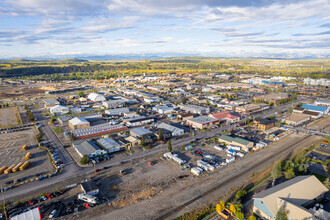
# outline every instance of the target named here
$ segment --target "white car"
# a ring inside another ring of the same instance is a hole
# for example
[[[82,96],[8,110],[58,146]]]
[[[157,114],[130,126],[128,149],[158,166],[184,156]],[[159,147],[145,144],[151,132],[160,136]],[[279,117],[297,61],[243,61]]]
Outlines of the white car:
[[[55,218],[54,217],[57,211],[55,208],[51,213],[50,212],[49,219]]]

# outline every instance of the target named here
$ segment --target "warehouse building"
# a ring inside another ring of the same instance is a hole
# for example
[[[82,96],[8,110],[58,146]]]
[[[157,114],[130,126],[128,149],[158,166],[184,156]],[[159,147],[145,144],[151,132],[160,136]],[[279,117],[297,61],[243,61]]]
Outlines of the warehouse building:
[[[190,119],[194,118],[194,114],[192,113],[182,113],[177,115],[177,119],[183,121],[188,121],[186,120]]]
[[[320,106],[316,105],[308,104],[303,104],[302,107],[303,108],[306,110],[314,112],[321,113],[323,115],[327,115],[329,112],[329,107]]]
[[[179,128],[172,125],[171,125],[164,123],[162,123],[160,124],[156,127],[164,129],[170,132],[172,137],[178,136],[184,134],[184,129]]]
[[[130,135],[137,138],[142,138],[144,136],[153,134],[153,132],[149,130],[142,127],[138,127],[140,128],[135,128],[130,130]]]
[[[62,124],[62,126],[67,124],[70,119],[71,121],[72,117],[69,115],[62,115],[64,116],[60,116],[57,118],[57,122],[58,121],[61,126]]]
[[[245,151],[249,149],[252,149],[254,145],[254,143],[252,142],[239,137],[235,137],[226,135],[221,135],[218,140],[220,141],[218,142],[222,142],[229,145],[235,145],[241,147]]]
[[[57,106],[50,107],[49,110],[51,114],[55,116],[64,115],[69,113],[69,108],[65,106],[59,105],[55,105]]]
[[[210,108],[202,106],[196,105],[181,105],[183,106],[178,106],[182,109],[187,112],[193,113],[196,114],[209,114],[210,112]]]
[[[222,111],[224,112],[212,113],[214,114],[209,114],[209,117],[212,117],[220,120],[221,121],[225,121],[231,123],[238,122],[240,119],[240,117],[231,113],[228,111]]]
[[[44,104],[44,107],[47,108],[53,107],[60,104],[58,100],[57,102],[57,100],[53,98],[48,98],[50,99],[45,99],[43,100]]]
[[[127,129],[128,128],[122,125],[100,124],[102,125],[91,126],[93,127],[83,128],[77,129],[72,131],[72,133],[76,139],[88,138],[89,137],[100,135],[107,134],[120,131]]]
[[[220,123],[218,119],[205,116],[199,116],[201,117],[192,118],[194,119],[189,119],[187,120],[187,124],[200,129],[212,127]]]
[[[109,116],[123,115],[129,113],[129,109],[127,108],[115,108],[117,109],[105,110],[105,114]]]
[[[80,118],[76,117],[68,121],[68,126],[73,130],[77,129],[86,128],[90,127],[90,122],[85,119],[86,118]]]
[[[266,219],[275,219],[279,209],[283,207],[287,219],[322,219],[326,220],[330,218],[329,207],[321,205],[324,197],[328,190],[316,177],[312,175],[306,176],[299,176],[273,187],[256,194],[254,197],[253,208],[253,212],[261,218]],[[319,207],[315,207],[317,203]]]
[[[75,142],[71,145],[73,145],[73,147],[80,157],[82,157],[86,155],[92,160],[94,159],[101,158],[107,155],[107,153],[106,151],[99,148],[96,144],[91,141],[82,141],[80,142]]]
[[[324,99],[320,100],[318,100],[314,102],[314,104],[319,106],[330,107],[330,100]]]
[[[88,99],[94,102],[102,102],[106,100],[104,96],[100,94],[96,93],[91,93],[88,95]]]
[[[275,104],[275,105],[279,103],[281,101],[283,101],[289,99],[289,95],[286,93],[273,93],[271,94],[267,94],[255,97],[254,96],[254,100],[257,100],[267,102],[271,102]]]
[[[149,117],[142,116],[138,117],[132,118],[127,118],[122,121],[125,122],[126,125],[130,127],[139,126],[146,124],[151,123],[155,120],[154,119],[153,117]]]
[[[159,105],[154,107],[153,106],[153,111],[155,111],[159,113],[160,114],[169,114],[173,112],[174,110],[174,108],[173,107],[169,107],[165,105]]]
[[[119,151],[125,149],[125,144],[116,142],[116,141],[108,137],[106,137],[97,140],[97,144],[102,148],[106,150],[109,153],[111,153]]]
[[[284,121],[287,123],[287,124],[295,126],[299,125],[310,120],[311,118],[311,116],[305,114],[293,113]]]
[[[244,115],[248,115],[256,112],[261,111],[261,109],[259,105],[255,104],[247,104],[245,105],[236,107],[236,110],[235,111],[239,113]]]
[[[125,106],[125,100],[119,99],[120,100],[115,100],[105,101],[102,103],[105,108],[111,109],[116,108],[120,108]]]

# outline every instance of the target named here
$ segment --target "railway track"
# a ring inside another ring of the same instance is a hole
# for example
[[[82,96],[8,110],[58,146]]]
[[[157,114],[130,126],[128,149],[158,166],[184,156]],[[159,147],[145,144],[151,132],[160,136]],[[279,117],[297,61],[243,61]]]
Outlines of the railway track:
[[[155,220],[161,220],[169,218],[169,217],[183,209],[185,207],[206,196],[212,193],[222,187],[232,182],[236,179],[242,175],[242,173],[246,173],[258,167],[274,157],[273,155],[270,155],[251,167],[250,167],[242,172],[217,185],[206,191],[186,202],[178,206],[155,218]],[[300,141],[290,145],[284,150],[279,153],[286,155],[284,154],[286,154],[293,150],[295,146],[300,144],[312,136],[313,135],[308,135]]]

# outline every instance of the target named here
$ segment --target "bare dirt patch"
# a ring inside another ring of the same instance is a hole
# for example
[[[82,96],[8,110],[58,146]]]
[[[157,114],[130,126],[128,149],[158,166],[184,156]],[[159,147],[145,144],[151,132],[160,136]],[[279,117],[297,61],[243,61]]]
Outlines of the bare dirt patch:
[[[5,109],[0,109],[0,126],[2,129],[10,127],[13,127],[21,124],[21,123],[18,111],[17,112],[17,108],[3,108]]]

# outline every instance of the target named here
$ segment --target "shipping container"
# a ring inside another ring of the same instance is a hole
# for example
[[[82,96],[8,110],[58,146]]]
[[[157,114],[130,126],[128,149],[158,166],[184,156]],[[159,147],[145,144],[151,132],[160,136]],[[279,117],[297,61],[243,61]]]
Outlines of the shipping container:
[[[26,160],[30,159],[31,155],[31,152],[28,152],[25,156],[25,160]]]
[[[28,147],[29,146],[25,145],[20,149],[23,151],[25,151]]]
[[[30,164],[30,162],[29,161],[25,161],[27,162],[23,162],[25,163],[19,167],[19,171],[20,169],[21,171],[26,169]]]
[[[217,150],[222,151],[224,149],[218,145],[214,145],[214,148]]]
[[[18,163],[12,170],[12,172],[16,172],[20,169],[18,168],[24,163],[22,162]]]
[[[7,168],[7,166],[4,166],[0,168],[0,174],[2,174]]]
[[[5,174],[9,174],[16,165],[17,164],[14,164],[12,165],[5,170],[4,172]]]
[[[244,157],[244,153],[238,152],[236,155],[240,157]]]
[[[237,153],[233,150],[229,149],[227,149],[227,153],[233,155],[235,155]]]

